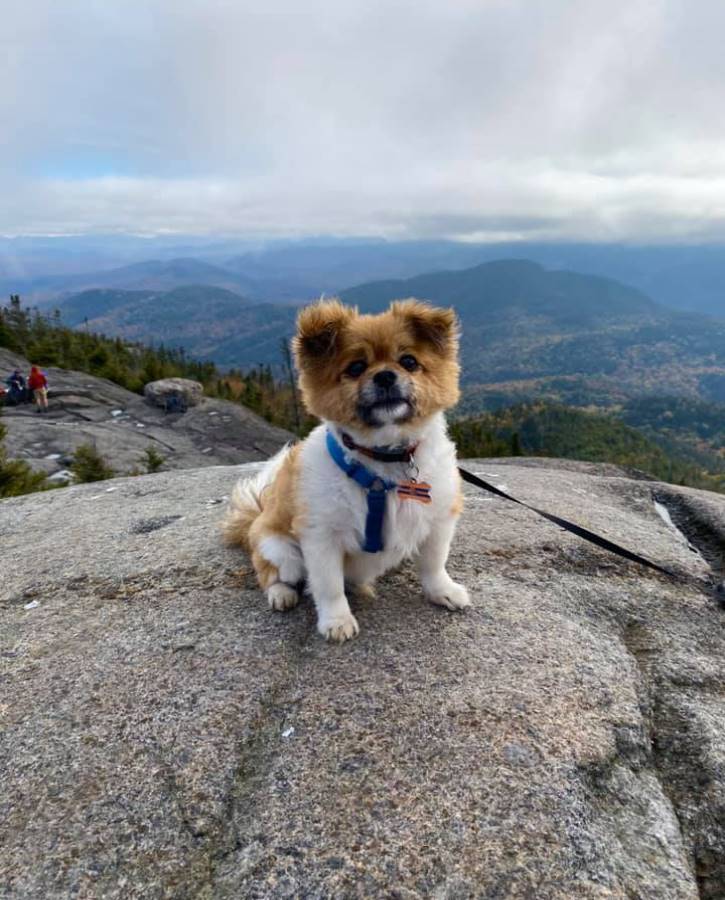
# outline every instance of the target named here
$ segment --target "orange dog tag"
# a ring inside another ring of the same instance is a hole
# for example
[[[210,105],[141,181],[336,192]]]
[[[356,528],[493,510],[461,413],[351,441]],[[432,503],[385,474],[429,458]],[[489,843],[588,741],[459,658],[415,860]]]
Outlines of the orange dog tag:
[[[431,492],[431,485],[425,482],[407,481],[398,484],[397,491],[398,495],[401,500],[413,500],[425,504],[431,503],[430,490]]]

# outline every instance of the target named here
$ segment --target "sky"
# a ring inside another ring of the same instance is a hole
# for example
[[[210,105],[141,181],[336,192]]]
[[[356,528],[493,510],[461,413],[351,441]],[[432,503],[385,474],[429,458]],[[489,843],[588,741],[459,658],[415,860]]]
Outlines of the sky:
[[[718,0],[264,0],[24,0],[3,0],[0,40],[0,234],[217,234],[252,236],[361,235],[402,239],[438,237],[472,241],[559,240],[652,242],[725,241],[725,3]]]

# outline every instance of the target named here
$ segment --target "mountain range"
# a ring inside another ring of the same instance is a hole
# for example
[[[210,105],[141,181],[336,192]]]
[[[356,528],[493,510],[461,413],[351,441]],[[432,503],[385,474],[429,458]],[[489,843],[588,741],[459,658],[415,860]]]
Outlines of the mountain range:
[[[110,289],[93,289],[69,296],[60,306],[62,321],[68,325],[148,344],[182,347],[196,357],[210,359],[226,367],[248,368],[259,363],[280,363],[280,341],[292,331],[297,307],[257,303],[239,294],[220,288],[201,285],[190,285],[167,291],[149,290],[133,291]]]
[[[640,291],[612,280],[564,271],[550,271],[528,260],[501,260],[459,272],[435,273],[405,280],[370,283],[341,293],[344,300],[366,310],[380,310],[394,297],[415,296],[456,308],[462,320],[464,384],[468,386],[466,402],[470,409],[490,408],[541,396],[575,405],[613,405],[644,394],[669,394],[709,400],[725,400],[725,321],[690,313],[675,312],[654,302]]]
[[[126,235],[0,238],[0,294],[21,294],[26,303],[56,304],[67,294],[93,288],[136,290],[165,290],[191,284],[213,285],[241,293],[258,302],[302,302],[372,280],[408,278],[427,271],[463,269],[499,259],[527,258],[550,269],[575,271],[611,278],[632,285],[662,304],[678,309],[725,317],[725,246],[680,244],[648,246],[583,243],[516,243],[474,244],[437,240],[397,241],[366,239],[243,240],[236,238],[207,238],[184,235],[149,237]]]
[[[344,301],[372,313],[385,309],[392,299],[413,296],[457,309],[462,325],[463,398],[457,412],[464,415],[541,401],[607,411],[645,432],[669,451],[715,471],[723,465],[725,446],[725,319],[671,309],[657,302],[640,289],[609,278],[560,269],[550,269],[527,259],[502,259],[463,269],[368,282],[339,292]],[[282,342],[292,335],[297,306],[256,302],[254,297],[205,283],[167,289],[94,289],[70,295],[59,303],[63,321],[72,326],[146,343],[182,346],[196,358],[212,359],[222,367],[247,369],[261,363],[282,371]],[[184,269],[183,260],[169,260],[163,267],[126,267],[161,280],[171,271],[209,271],[214,268]]]
[[[366,312],[380,311],[394,298],[414,296],[457,309],[463,325],[462,350],[466,409],[473,411],[541,397],[576,405],[617,405],[642,395],[664,394],[725,403],[725,321],[697,314],[677,312],[660,305],[639,290],[610,279],[566,271],[551,271],[529,260],[501,260],[458,271],[444,271],[403,279],[370,282],[341,292],[342,299]],[[180,345],[223,366],[247,367],[257,363],[280,363],[280,341],[292,333],[296,308],[256,302],[233,292],[201,285],[166,291],[90,291],[69,297],[61,306],[64,321],[76,326],[88,319],[88,329],[142,341]]]

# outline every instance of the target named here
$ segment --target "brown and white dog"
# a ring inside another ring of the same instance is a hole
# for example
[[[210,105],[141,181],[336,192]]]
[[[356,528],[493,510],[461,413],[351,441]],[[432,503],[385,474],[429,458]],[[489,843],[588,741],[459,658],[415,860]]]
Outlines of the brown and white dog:
[[[273,610],[289,609],[297,603],[299,586],[305,581],[317,607],[319,632],[328,640],[345,641],[360,631],[345,594],[346,585],[370,594],[374,579],[406,558],[415,557],[425,597],[453,611],[471,605],[466,588],[450,579],[445,567],[462,500],[454,446],[447,435],[443,411],[454,405],[459,398],[458,327],[454,312],[414,300],[396,301],[381,315],[364,315],[334,299],[314,304],[300,311],[293,347],[305,407],[322,422],[303,442],[284,448],[254,477],[236,483],[224,525],[227,539],[248,548],[257,577]]]

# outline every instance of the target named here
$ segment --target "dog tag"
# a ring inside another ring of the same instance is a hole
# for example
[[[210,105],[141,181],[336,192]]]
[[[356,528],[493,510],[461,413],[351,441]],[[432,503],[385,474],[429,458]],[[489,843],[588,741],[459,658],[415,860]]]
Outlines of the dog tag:
[[[397,487],[397,494],[401,500],[413,500],[425,504],[431,503],[431,498],[430,493],[431,489],[431,485],[427,483],[412,480],[399,483]]]

